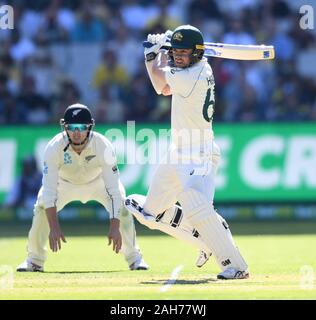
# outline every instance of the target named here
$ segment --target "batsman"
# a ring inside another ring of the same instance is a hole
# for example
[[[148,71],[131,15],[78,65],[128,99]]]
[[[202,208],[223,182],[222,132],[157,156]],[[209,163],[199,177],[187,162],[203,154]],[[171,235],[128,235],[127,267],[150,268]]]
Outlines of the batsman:
[[[214,140],[212,125],[215,101],[215,84],[212,69],[204,55],[204,40],[200,30],[190,25],[184,25],[163,34],[148,35],[145,50],[145,65],[152,84],[157,94],[172,95],[171,116],[171,146],[165,158],[158,166],[146,197],[135,195],[129,196],[125,202],[126,208],[132,212],[137,219],[151,228],[163,231],[175,237],[186,241],[198,247],[205,256],[203,264],[211,253],[213,254],[221,270],[217,277],[219,279],[243,279],[249,277],[248,266],[238,250],[226,221],[214,210],[213,201],[215,190],[215,177],[220,155],[220,151]],[[175,205],[178,201],[182,207]]]
[[[110,215],[110,225],[108,237],[108,244],[113,245],[113,249],[116,253],[121,252],[124,256],[131,270],[147,270],[148,268],[137,245],[133,216],[124,208],[125,190],[120,180],[117,166],[116,157],[112,144],[103,136],[93,130],[95,122],[88,107],[78,103],[68,107],[65,112],[64,117],[60,122],[63,131],[48,142],[44,154],[44,161],[42,186],[38,194],[37,202],[34,207],[34,214],[31,228],[29,232],[27,249],[28,253],[27,258],[22,264],[17,267],[17,271],[21,272],[26,271],[31,272],[44,271],[44,264],[47,257],[46,244],[48,239],[51,251],[56,252],[61,249],[61,242],[67,242],[59,224],[58,212],[71,201],[79,201],[85,203],[93,199],[103,205]]]

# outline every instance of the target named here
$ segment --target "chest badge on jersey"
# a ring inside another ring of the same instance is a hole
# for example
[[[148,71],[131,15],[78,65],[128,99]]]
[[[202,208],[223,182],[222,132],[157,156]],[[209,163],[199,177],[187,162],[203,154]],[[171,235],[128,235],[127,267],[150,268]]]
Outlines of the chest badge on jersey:
[[[91,156],[86,156],[85,159],[87,163],[95,157],[97,156],[95,155],[89,155]]]
[[[66,152],[65,154],[64,152],[64,164],[72,164],[72,160],[70,154]]]

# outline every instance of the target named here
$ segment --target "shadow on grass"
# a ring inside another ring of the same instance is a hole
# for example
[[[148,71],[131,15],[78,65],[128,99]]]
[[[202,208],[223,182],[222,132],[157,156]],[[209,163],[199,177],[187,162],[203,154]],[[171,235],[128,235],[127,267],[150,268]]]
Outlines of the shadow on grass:
[[[228,222],[233,235],[267,235],[306,234],[311,234],[316,235],[316,221],[266,221],[244,222]],[[61,227],[66,237],[81,236],[103,236],[106,240],[108,232],[108,222],[90,223],[61,221]],[[18,237],[27,238],[29,230],[31,226],[31,221],[23,224],[3,223],[0,224],[0,240],[5,238]],[[141,225],[137,222],[135,222],[137,234],[139,236],[158,236],[165,235],[161,232],[156,230],[151,230]]]
[[[210,282],[216,282],[220,281],[214,278],[206,278],[208,279],[194,280],[180,280],[182,279],[176,280],[174,283],[172,280],[172,283],[169,279],[161,280],[163,279],[159,280],[145,281],[139,283],[141,284],[149,284],[166,285],[170,284],[177,285],[189,285],[206,284]]]
[[[104,270],[100,271],[47,271],[43,272],[46,274],[98,274],[98,273],[102,274],[113,273],[117,273],[127,271],[125,270],[109,270],[107,271]]]

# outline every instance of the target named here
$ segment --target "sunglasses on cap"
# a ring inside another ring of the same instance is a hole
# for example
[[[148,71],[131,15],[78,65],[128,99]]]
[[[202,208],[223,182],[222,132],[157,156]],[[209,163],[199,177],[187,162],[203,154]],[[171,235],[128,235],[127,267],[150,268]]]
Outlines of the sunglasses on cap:
[[[73,131],[77,130],[81,132],[85,131],[89,129],[89,125],[87,124],[67,124],[66,126],[66,130],[68,130],[72,132],[75,132]]]

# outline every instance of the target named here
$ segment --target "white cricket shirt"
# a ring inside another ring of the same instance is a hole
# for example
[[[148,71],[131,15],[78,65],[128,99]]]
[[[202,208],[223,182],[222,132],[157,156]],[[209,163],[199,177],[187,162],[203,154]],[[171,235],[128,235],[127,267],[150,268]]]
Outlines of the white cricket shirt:
[[[95,132],[90,133],[89,141],[86,146],[82,151],[80,155],[75,152],[70,145],[66,151],[63,151],[68,143],[67,135],[63,132],[58,134],[50,140],[45,149],[44,155],[43,184],[43,199],[45,208],[54,207],[57,199],[57,188],[59,179],[61,179],[75,185],[87,184],[100,177],[103,179],[105,186],[104,192],[107,193],[111,200],[112,206],[110,214],[111,218],[118,216],[123,200],[119,190],[119,173],[117,167],[117,162],[115,153],[112,145],[110,141],[99,133]]]
[[[170,88],[172,95],[171,128],[171,133],[172,145],[177,149],[192,147],[202,148],[206,145],[212,144],[213,138],[212,121],[212,117],[214,110],[215,98],[214,94],[215,88],[215,83],[212,70],[206,59],[204,57],[201,61],[188,68],[164,67],[166,80]]]

